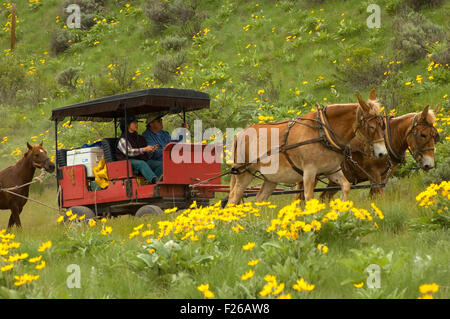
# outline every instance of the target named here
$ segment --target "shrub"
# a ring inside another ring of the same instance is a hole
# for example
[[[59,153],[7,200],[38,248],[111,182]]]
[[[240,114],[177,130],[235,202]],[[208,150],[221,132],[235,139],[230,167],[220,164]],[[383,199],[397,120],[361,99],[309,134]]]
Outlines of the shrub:
[[[386,10],[389,14],[394,15],[398,13],[401,9],[404,9],[404,4],[402,1],[404,0],[389,0],[386,5]]]
[[[442,39],[444,34],[441,28],[428,20],[418,13],[413,11],[410,11],[395,19],[393,25],[393,29],[395,36],[393,42],[393,48],[399,51],[404,61],[408,63],[424,57],[427,53],[427,47],[426,43],[432,43]]]
[[[18,105],[37,105],[41,102],[46,98],[50,96],[55,89],[55,84],[53,80],[46,77],[41,73],[37,71],[37,72],[26,77],[26,80],[22,89],[17,92],[16,101],[15,103]]]
[[[369,48],[362,47],[362,48],[353,49],[350,53],[344,55],[342,60],[345,62],[336,64],[336,68],[338,73],[337,76],[339,79],[352,85],[356,88],[361,89],[380,83],[386,70],[385,66],[382,60]]]
[[[170,36],[165,38],[160,41],[160,44],[164,49],[178,51],[185,47],[188,43],[187,39],[181,37],[174,35],[176,36]]]
[[[171,7],[171,12],[174,19],[183,23],[185,23],[188,21],[192,20],[195,16],[196,15],[195,6],[187,2],[181,0],[178,0],[174,1]]]
[[[177,72],[177,68],[178,68],[184,63],[186,55],[183,51],[175,55],[167,55],[161,56],[158,60],[155,65],[154,77],[159,80],[163,84],[168,82],[175,76]]]
[[[66,29],[58,29],[52,32],[50,46],[51,51],[54,55],[58,55],[66,51],[75,41],[75,37],[73,33]]]
[[[70,88],[71,90],[75,90],[77,81],[79,78],[79,74],[78,76],[79,69],[70,67],[69,69],[65,70],[58,75],[57,80],[60,85]]]
[[[404,4],[414,9],[414,10],[418,10],[424,7],[437,7],[442,6],[442,5],[444,2],[444,0],[404,0]]]
[[[112,95],[125,92],[136,88],[134,85],[135,81],[133,80],[134,74],[126,60],[122,58],[117,61],[117,63],[112,63],[108,68],[108,76],[105,77],[102,73],[97,78],[89,80],[86,84],[89,92],[95,96],[103,96]]]
[[[396,71],[393,69],[391,74],[382,81],[377,91],[378,100],[379,100],[381,104],[386,106],[387,111],[394,109],[396,110],[397,114],[401,114],[410,112],[414,111],[414,106],[412,102],[414,102],[414,97],[415,91],[404,85],[408,78],[402,71]],[[398,68],[398,64],[393,64],[389,67],[392,69],[394,65]]]
[[[148,0],[144,7],[144,12],[153,23],[157,30],[161,31],[166,29],[171,25],[175,25],[180,26],[181,33],[183,33],[187,30],[190,36],[191,35],[196,33],[193,31],[197,31],[202,27],[198,27],[199,22],[204,19],[204,14],[196,10],[197,5],[195,1],[188,1],[176,0],[172,1],[156,0]]]
[[[202,28],[202,22],[201,24],[202,19],[200,18],[196,18],[187,22],[181,27],[180,34],[183,36],[190,38],[194,35],[200,32]]]
[[[171,21],[171,17],[168,8],[169,5],[168,2],[164,2],[157,0],[148,0],[144,8],[144,12],[153,22],[160,30],[164,30]]]
[[[432,60],[436,63],[440,63],[438,64],[445,65],[450,64],[450,50],[449,43],[447,40],[431,46],[430,53],[432,53]]]
[[[65,22],[70,14],[65,11],[67,7],[72,4],[76,4],[80,6],[81,16],[81,29],[87,30],[91,28],[96,22],[92,20],[95,16],[95,13],[99,11],[103,10],[104,0],[65,0],[61,5],[60,11],[60,15]]]
[[[26,77],[26,73],[24,68],[20,66],[19,62],[15,58],[11,56],[7,56],[0,59],[0,104],[9,104],[13,103],[19,90],[25,87]]]

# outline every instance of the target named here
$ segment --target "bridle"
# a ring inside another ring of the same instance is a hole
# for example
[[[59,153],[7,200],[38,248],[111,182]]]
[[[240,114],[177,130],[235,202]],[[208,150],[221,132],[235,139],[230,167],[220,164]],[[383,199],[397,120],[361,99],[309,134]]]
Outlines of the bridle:
[[[423,152],[433,150],[434,152],[434,146],[430,147],[420,147],[417,141],[416,132],[419,126],[425,126],[431,128],[431,133],[428,138],[425,144],[429,144],[431,137],[434,141],[434,143],[438,143],[440,141],[440,137],[438,132],[436,128],[431,124],[425,121],[418,121],[418,116],[421,114],[416,114],[413,119],[411,126],[408,131],[406,135],[406,140],[411,134],[415,149],[415,153],[412,149],[408,142],[408,149],[410,153],[418,164],[423,157]]]
[[[374,154],[374,150],[373,146],[374,144],[384,142],[385,140],[384,134],[385,124],[381,115],[365,115],[362,109],[358,107],[357,111],[355,135],[361,139],[364,143],[364,151],[369,154]],[[374,136],[378,127],[381,127],[383,131],[383,137],[378,139],[374,139]],[[374,118],[376,121],[376,125],[375,129],[371,135],[370,130],[369,121],[372,121]],[[366,134],[363,134],[361,131],[362,128]]]
[[[33,159],[32,162],[32,166],[35,168],[41,169],[45,169],[45,163],[46,163],[51,160],[50,159],[48,156],[44,161],[40,163],[40,164],[36,162]]]

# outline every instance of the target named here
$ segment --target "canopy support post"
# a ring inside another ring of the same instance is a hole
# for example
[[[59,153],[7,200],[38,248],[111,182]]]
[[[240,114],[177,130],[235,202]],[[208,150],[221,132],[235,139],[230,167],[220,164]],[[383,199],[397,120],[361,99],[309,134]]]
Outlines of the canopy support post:
[[[56,186],[57,192],[59,189],[59,173],[58,154],[58,121],[56,118],[55,123],[55,125],[54,130],[55,130],[54,134],[55,140],[55,159],[56,175]],[[61,209],[61,206],[62,202],[59,197],[57,200],[58,202],[58,208]],[[58,197],[61,196],[63,194],[58,192]]]
[[[126,163],[127,170],[126,189],[126,193],[128,198],[132,198],[132,181],[130,178],[129,165],[128,146],[128,137],[127,108],[125,104],[124,109],[124,119],[125,127],[124,125],[125,133],[125,141],[126,139],[125,147]]]
[[[117,117],[114,117],[114,135],[116,139],[117,137]]]

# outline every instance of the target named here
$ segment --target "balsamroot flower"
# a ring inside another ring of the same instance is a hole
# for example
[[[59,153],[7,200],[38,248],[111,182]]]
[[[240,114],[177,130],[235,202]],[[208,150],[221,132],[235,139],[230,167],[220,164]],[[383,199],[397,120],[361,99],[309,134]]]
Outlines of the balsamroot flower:
[[[39,252],[43,252],[46,251],[46,250],[51,248],[52,244],[52,242],[50,241],[49,241],[42,243],[42,244],[38,249]]]
[[[300,292],[301,291],[310,291],[314,290],[315,286],[314,284],[309,284],[302,278],[298,280],[297,280],[296,284],[293,285],[293,289],[294,289]]]
[[[209,284],[202,284],[196,288],[203,293],[205,298],[212,298],[214,297],[214,293],[213,292],[209,290]]]

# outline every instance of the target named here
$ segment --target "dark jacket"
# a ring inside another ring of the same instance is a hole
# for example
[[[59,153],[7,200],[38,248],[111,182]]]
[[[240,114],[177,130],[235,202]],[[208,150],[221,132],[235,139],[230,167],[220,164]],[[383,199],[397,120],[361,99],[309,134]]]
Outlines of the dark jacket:
[[[143,136],[137,134],[137,132],[133,133],[128,133],[128,141],[131,148],[142,148],[147,146],[147,142]],[[131,157],[129,155],[129,158],[137,159],[146,161],[149,160],[149,155],[148,153],[144,153],[137,156]],[[117,144],[116,146],[116,156],[117,160],[126,160],[126,155],[121,152],[117,147]],[[125,132],[122,132],[122,134],[119,139],[118,142],[122,137],[125,138]]]

